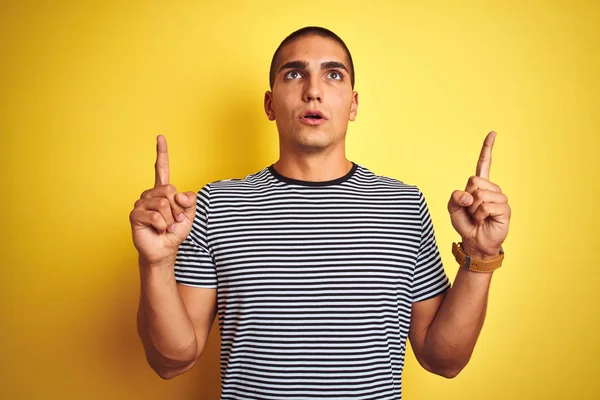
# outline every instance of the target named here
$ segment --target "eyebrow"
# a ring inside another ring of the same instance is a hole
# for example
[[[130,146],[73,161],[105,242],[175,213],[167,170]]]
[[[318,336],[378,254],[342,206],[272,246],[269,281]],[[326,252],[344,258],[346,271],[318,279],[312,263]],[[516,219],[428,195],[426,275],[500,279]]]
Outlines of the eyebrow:
[[[321,65],[321,69],[333,69],[335,68],[342,69],[347,72],[349,73],[348,69],[346,67],[343,63],[336,61],[329,61],[327,62],[323,62]]]
[[[288,62],[284,64],[279,68],[278,73],[285,69],[307,69],[308,65],[308,62],[304,61],[297,60],[295,61]],[[345,65],[338,61],[329,61],[321,63],[321,70],[336,68],[342,69],[349,73],[349,72]]]

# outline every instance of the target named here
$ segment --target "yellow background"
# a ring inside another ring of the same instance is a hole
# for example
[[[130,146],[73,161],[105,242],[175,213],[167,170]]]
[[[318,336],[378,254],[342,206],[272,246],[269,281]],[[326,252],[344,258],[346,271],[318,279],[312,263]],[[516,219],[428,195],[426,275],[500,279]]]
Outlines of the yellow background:
[[[8,399],[218,399],[218,332],[213,330],[209,347],[196,369],[171,381],[162,381],[147,367],[134,324],[139,288],[135,249],[131,241],[128,215],[140,193],[152,185],[156,134],[166,134],[170,147],[172,182],[181,190],[197,190],[208,181],[248,175],[277,160],[277,132],[261,110],[272,52],[287,34],[305,25],[322,25],[335,31],[346,41],[355,59],[360,100],[358,120],[349,127],[347,145],[349,158],[375,171],[419,186],[427,197],[447,273],[454,279],[456,267],[449,250],[456,238],[445,207],[452,190],[462,188],[474,170],[482,140],[489,130],[498,130],[491,175],[509,197],[513,215],[505,265],[493,279],[487,320],[470,363],[455,380],[447,380],[425,372],[408,353],[403,384],[405,399],[592,399],[600,396],[600,310],[599,219],[600,7],[597,2],[391,2],[328,1],[320,2],[167,1],[149,2],[2,1],[0,8],[0,165],[5,226],[1,231],[2,271],[0,397]]]

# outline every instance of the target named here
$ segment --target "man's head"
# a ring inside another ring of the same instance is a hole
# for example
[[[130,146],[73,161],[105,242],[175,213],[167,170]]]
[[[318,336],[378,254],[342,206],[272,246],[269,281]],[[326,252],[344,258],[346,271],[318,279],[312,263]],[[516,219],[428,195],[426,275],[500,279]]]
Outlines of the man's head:
[[[342,39],[333,32],[325,28],[313,26],[309,26],[297,30],[285,38],[279,45],[274,54],[271,62],[269,76],[270,88],[273,89],[274,82],[278,67],[281,61],[279,57],[278,57],[282,48],[289,43],[301,38],[308,36],[317,36],[330,39],[338,43],[344,50],[347,56],[346,65],[348,66],[350,75],[352,88],[354,88],[355,78],[354,66],[352,57],[348,48]]]
[[[265,111],[269,119],[276,122],[279,134],[281,156],[290,153],[300,154],[309,151],[335,151],[343,154],[348,122],[355,120],[358,104],[358,93],[353,90],[353,66],[349,51],[341,39],[332,32],[322,28],[307,27],[293,33],[284,40],[275,52],[271,68],[271,91],[266,91],[264,101]]]

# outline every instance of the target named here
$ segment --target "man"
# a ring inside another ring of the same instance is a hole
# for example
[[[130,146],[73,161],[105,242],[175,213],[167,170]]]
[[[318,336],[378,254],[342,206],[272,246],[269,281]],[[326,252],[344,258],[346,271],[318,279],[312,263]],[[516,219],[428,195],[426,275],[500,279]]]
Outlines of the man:
[[[172,378],[192,368],[202,354],[217,309],[222,340],[221,357],[222,399],[299,399],[322,398],[355,399],[401,399],[401,380],[407,337],[420,364],[429,371],[451,379],[467,364],[484,321],[490,278],[503,257],[501,247],[509,229],[510,209],[505,195],[488,179],[495,132],[486,136],[475,175],[469,179],[465,191],[454,191],[448,204],[452,224],[462,238],[462,245],[452,248],[462,265],[451,288],[442,266],[427,205],[419,189],[390,178],[376,176],[365,167],[350,162],[345,155],[345,138],[348,122],[356,118],[359,96],[354,90],[354,69],[350,53],[341,39],[325,28],[305,27],[284,40],[273,56],[270,77],[271,89],[264,98],[266,116],[277,124],[281,156],[275,164],[243,179],[214,182],[195,192],[179,193],[170,183],[166,140],[158,136],[155,187],[144,192],[130,215],[134,243],[139,252],[141,287],[138,326],[149,364],[163,379]]]

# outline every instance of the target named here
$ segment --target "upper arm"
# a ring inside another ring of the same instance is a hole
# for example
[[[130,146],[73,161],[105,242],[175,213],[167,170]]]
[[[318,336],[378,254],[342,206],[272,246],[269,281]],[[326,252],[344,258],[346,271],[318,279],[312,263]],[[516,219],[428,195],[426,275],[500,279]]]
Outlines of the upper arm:
[[[209,229],[210,185],[206,185],[198,193],[196,205],[196,212],[193,225],[189,235],[179,246],[174,269],[177,282],[178,293],[188,314],[194,330],[197,345],[196,362],[201,356],[208,338],[217,310],[217,280],[216,267],[210,250]]]
[[[411,346],[416,357],[419,362],[425,369],[430,370],[429,366],[426,359],[425,348],[425,340],[430,327],[431,326],[438,311],[446,295],[447,291],[429,299],[412,303],[411,319],[410,323],[409,336]]]
[[[217,311],[217,290],[214,288],[203,288],[180,284],[177,284],[179,295],[188,314],[192,323],[194,330],[197,344],[196,361],[199,359],[203,351]]]

